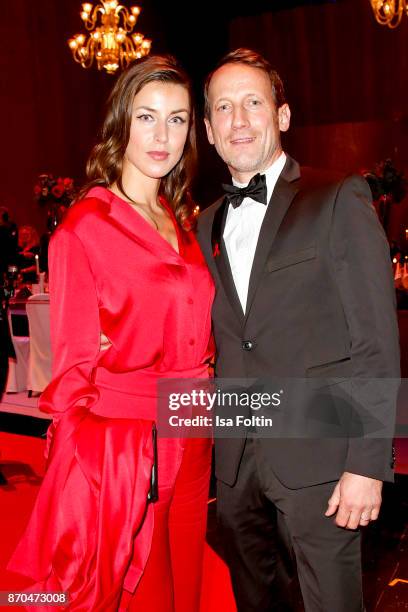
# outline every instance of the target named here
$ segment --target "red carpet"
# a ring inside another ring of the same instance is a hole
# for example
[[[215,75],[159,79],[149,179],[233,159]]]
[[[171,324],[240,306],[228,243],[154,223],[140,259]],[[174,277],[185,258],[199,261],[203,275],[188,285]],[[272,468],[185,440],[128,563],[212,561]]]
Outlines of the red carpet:
[[[0,487],[1,542],[0,551],[0,591],[22,590],[27,582],[21,577],[5,570],[5,566],[24,527],[29,516],[40,483],[44,468],[43,454],[44,448],[44,441],[38,438],[8,434],[0,432],[0,467],[8,481],[8,485]],[[202,603],[200,612],[236,612],[230,584],[228,572],[225,565],[208,545],[205,553],[204,576]],[[10,611],[11,607],[4,607],[0,606],[0,610]]]

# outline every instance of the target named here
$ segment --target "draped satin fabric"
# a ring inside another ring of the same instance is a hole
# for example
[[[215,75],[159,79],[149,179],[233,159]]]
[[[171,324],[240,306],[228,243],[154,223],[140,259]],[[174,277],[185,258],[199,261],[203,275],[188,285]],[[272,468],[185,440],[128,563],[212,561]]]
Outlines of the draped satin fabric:
[[[177,233],[179,253],[126,202],[105,188],[97,187],[89,192],[87,198],[73,206],[50,242],[51,334],[53,353],[53,379],[40,398],[40,409],[53,415],[53,422],[48,431],[48,467],[28,526],[7,568],[28,576],[35,582],[30,591],[69,591],[71,599],[70,611],[117,610],[123,588],[131,592],[135,590],[148,558],[154,525],[154,504],[146,504],[153,458],[151,426],[156,419],[157,381],[163,378],[207,378],[207,364],[213,352],[211,332],[211,306],[214,294],[214,286],[194,234],[180,229],[168,204],[161,200],[173,219]],[[162,448],[177,449],[177,457],[182,455],[184,440],[158,439]],[[179,459],[158,467],[171,479],[175,480],[180,463]],[[109,339],[109,349],[100,350],[101,332]]]

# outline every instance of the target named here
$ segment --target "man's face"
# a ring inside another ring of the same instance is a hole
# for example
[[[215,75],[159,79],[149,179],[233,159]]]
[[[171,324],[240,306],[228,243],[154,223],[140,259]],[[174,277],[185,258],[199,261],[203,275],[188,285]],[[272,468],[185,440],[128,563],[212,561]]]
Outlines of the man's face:
[[[290,110],[286,103],[277,110],[273,97],[271,82],[267,74],[260,69],[243,64],[226,64],[215,72],[210,82],[208,94],[210,110],[210,118],[205,120],[209,142],[214,145],[218,153],[227,165],[233,177],[239,182],[248,182],[256,173],[265,171],[281,154],[280,131],[285,131],[289,128],[290,118]]]

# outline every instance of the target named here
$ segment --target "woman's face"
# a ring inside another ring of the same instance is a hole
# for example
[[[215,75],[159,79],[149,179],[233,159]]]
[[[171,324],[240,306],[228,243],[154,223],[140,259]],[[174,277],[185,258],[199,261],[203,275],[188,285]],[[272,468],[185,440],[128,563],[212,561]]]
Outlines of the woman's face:
[[[135,97],[133,102],[130,135],[123,162],[123,172],[135,177],[139,175],[158,179],[167,175],[179,161],[182,155],[189,129],[191,109],[188,91],[184,86],[172,83],[153,82],[144,86]]]

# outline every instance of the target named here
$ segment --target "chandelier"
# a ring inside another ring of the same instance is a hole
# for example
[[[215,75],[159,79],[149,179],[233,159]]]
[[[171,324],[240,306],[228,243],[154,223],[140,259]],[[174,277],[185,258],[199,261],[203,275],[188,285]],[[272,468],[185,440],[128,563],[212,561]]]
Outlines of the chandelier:
[[[408,16],[408,0],[371,0],[371,4],[376,20],[382,25],[386,25],[391,28],[397,27],[400,23],[404,13]]]
[[[140,33],[132,33],[141,9],[137,6],[131,6],[130,11],[116,0],[102,0],[95,7],[90,3],[82,4],[81,17],[90,35],[80,34],[76,35],[68,41],[75,61],[79,63],[85,68],[89,68],[93,63],[95,58],[98,70],[104,69],[109,74],[113,74],[119,67],[124,68],[132,61],[148,54],[151,46],[151,41],[147,39]]]

